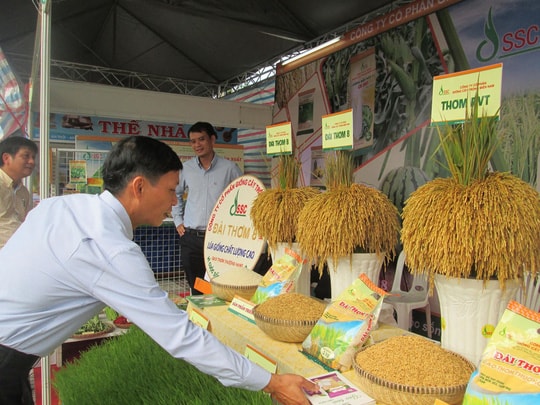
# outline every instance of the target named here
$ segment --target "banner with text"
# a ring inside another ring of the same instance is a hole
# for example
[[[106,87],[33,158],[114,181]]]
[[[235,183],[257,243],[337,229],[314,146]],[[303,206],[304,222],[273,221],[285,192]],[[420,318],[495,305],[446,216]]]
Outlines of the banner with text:
[[[265,240],[255,232],[250,215],[252,204],[258,194],[265,190],[264,184],[254,176],[244,175],[231,182],[225,189],[215,205],[208,222],[206,232],[204,250],[205,263],[207,272],[211,279],[218,278],[230,269],[243,268],[253,270],[264,248]]]
[[[192,124],[155,122],[139,120],[134,119],[130,120],[74,114],[62,114],[50,113],[50,141],[71,143],[75,141],[77,135],[83,134],[108,137],[115,136],[128,136],[139,135],[153,137],[162,140],[185,141],[189,141],[188,131]],[[238,128],[228,128],[216,126],[215,128],[217,135],[217,143],[232,144],[236,144]],[[34,140],[39,141],[39,120],[38,113],[34,113],[34,127],[31,135]]]

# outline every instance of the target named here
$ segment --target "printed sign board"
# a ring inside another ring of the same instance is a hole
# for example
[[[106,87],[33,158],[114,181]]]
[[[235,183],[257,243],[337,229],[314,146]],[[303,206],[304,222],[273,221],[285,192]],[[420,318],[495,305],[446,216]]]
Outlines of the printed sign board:
[[[251,207],[258,194],[265,190],[264,184],[254,176],[244,175],[231,182],[225,189],[216,203],[208,221],[205,238],[204,253],[207,274],[212,279],[217,278],[227,271],[236,268],[245,268],[253,270],[264,248],[265,240],[255,232],[250,216]]]

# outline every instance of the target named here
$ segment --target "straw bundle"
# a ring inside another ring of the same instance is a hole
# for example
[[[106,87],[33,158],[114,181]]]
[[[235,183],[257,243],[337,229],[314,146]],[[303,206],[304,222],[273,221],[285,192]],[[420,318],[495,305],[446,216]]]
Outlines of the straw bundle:
[[[271,251],[276,249],[278,243],[286,243],[291,244],[296,241],[297,222],[299,213],[307,200],[319,193],[318,189],[306,186],[298,187],[298,183],[300,176],[300,164],[294,155],[281,155],[277,164],[276,188],[267,189],[257,195],[253,203],[250,214],[255,231],[266,240]]]
[[[301,187],[297,188],[275,189],[268,189],[257,195],[253,203],[251,210],[251,217],[255,231],[267,240],[270,250],[274,250],[279,242],[292,243],[296,241],[297,226],[299,213],[309,199],[320,193],[317,189],[310,187]]]
[[[488,165],[498,146],[495,118],[479,114],[478,104],[474,103],[471,113],[467,113],[465,122],[457,126],[446,126],[445,133],[440,134],[441,144],[452,178],[432,180],[419,188],[410,195],[403,210],[403,224],[401,237],[407,256],[407,264],[412,273],[429,274],[431,289],[435,274],[464,278],[470,277],[482,280],[498,279],[503,289],[506,280],[519,278],[525,269],[535,275],[540,264],[540,194],[527,183],[509,173],[489,172]]]
[[[403,210],[403,222],[402,235],[403,247],[407,254],[407,263],[412,272],[430,274],[431,284],[435,274],[464,278],[473,277],[483,280],[498,278],[503,288],[506,280],[518,278],[522,273],[524,266],[535,275],[540,263],[540,195],[529,185],[511,174],[493,172],[484,179],[475,181],[469,186],[460,185],[455,179],[436,179],[427,183],[411,194]]]
[[[374,253],[388,259],[394,256],[399,232],[399,217],[397,209],[383,193],[376,189],[365,185],[354,183],[350,185],[335,186],[327,191],[316,196],[307,201],[299,216],[297,238],[305,257],[309,260],[318,261],[320,272],[327,259],[332,259],[336,265],[339,258],[350,255],[356,251],[360,250],[364,252]]]

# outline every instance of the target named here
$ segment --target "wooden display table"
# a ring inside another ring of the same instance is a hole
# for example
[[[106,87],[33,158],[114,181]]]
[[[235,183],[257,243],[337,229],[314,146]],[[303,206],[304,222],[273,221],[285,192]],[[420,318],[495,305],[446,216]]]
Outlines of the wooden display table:
[[[300,352],[301,348],[301,343],[285,343],[274,340],[261,331],[256,324],[252,323],[229,311],[228,305],[201,308],[200,310],[210,320],[209,330],[223,343],[240,353],[244,354],[248,344],[273,360],[277,362],[277,372],[281,374],[286,373],[293,373],[308,377],[324,374],[328,372],[321,366],[308,358]],[[391,337],[411,333],[399,328],[383,324],[379,324],[377,328],[371,332],[371,338],[373,343],[379,342]],[[348,379],[357,384],[356,372],[352,369],[342,374]]]

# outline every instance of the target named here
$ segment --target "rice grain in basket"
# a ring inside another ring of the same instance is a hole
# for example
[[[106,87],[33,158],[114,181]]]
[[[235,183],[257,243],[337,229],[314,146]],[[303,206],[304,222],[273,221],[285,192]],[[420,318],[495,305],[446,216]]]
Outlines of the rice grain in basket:
[[[468,379],[476,367],[461,355],[444,349],[437,344],[419,336],[405,335],[390,338],[382,342],[360,349],[355,356],[354,363],[358,386],[369,395],[377,400],[377,403],[407,405],[433,405],[436,399],[452,405],[462,403]]]

